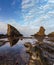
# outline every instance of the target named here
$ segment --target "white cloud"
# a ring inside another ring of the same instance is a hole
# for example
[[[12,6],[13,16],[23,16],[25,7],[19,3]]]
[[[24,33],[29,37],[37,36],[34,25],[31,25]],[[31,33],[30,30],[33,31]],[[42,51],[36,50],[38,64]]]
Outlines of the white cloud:
[[[50,11],[50,12],[47,13],[54,16],[54,11]]]
[[[50,3],[54,3],[54,0],[49,0]]]
[[[33,1],[29,0],[22,0],[22,10],[25,23],[22,25],[18,23],[14,20],[8,20],[10,21],[9,24],[10,24],[17,28],[21,33],[25,35],[29,35],[33,34],[38,31],[40,26],[44,26],[46,29],[48,34],[50,31],[52,32],[53,30],[54,24],[53,26],[54,22],[54,9],[53,11],[54,7],[54,4],[50,3],[49,4],[49,0],[48,3],[46,5],[38,7],[36,4],[39,0],[31,0]],[[1,22],[2,26],[0,24],[1,28],[0,28],[2,32],[4,32],[2,31],[3,27],[4,26],[4,28],[6,27],[2,24],[5,24],[4,23],[2,23]],[[6,29],[3,30],[5,31]],[[42,1],[43,1],[44,0],[42,0]],[[37,2],[36,3],[36,1],[37,1]],[[26,31],[25,32],[25,30],[26,30]],[[51,29],[51,30],[50,30],[50,29]]]
[[[2,33],[6,34],[7,32],[7,24],[3,22],[0,22],[0,33]]]
[[[7,24],[10,24],[16,28],[19,32],[25,36],[28,36],[34,34],[36,32],[37,32],[39,27],[35,28],[33,28],[29,25],[30,26],[26,25],[22,25],[18,23],[14,20],[10,20],[6,23],[2,22],[0,22],[0,35],[1,33],[6,34],[7,32],[7,27],[8,29]],[[10,22],[9,23],[9,21],[10,21]]]
[[[50,0],[47,1],[48,0],[40,0],[42,1],[38,0],[34,0],[31,2],[30,3],[31,0],[22,0],[22,8],[24,20],[26,25],[32,27],[33,28],[37,28],[38,30],[38,27],[43,26],[47,29],[45,30],[48,30],[47,34],[48,33],[50,32],[49,28],[51,27],[53,29],[50,31],[54,31],[53,30],[54,25],[52,24],[54,24],[53,20],[54,22],[54,4],[52,2],[53,0],[52,1]],[[43,2],[44,4],[46,2],[46,3],[43,7]],[[38,5],[41,4],[40,6]],[[53,26],[52,26],[52,25],[53,25]]]
[[[38,31],[38,28],[40,27],[34,28],[33,28],[29,25],[22,25],[18,23],[14,20],[13,20],[8,23],[15,27],[18,31],[21,31],[19,32],[25,36],[28,36],[33,34]],[[25,32],[25,30],[26,30],[26,31]]]
[[[25,4],[26,4],[30,1],[28,0],[23,0],[22,5]]]
[[[42,1],[44,0],[39,1],[41,0],[31,0],[33,1],[29,0],[24,1],[26,0],[22,0],[22,8],[24,20],[25,22],[29,22],[34,21],[35,17],[37,20],[37,17],[39,17],[43,14],[44,14],[45,11],[43,9],[44,5],[43,7],[43,3],[47,1],[47,0]],[[39,8],[39,4],[42,3],[42,4]]]
[[[36,10],[35,6],[35,2],[36,4],[35,0],[31,0],[33,1],[29,0],[24,1],[26,0],[22,0],[22,8],[24,20],[25,22],[29,21],[34,18],[34,14],[32,13],[35,13],[34,7]]]
[[[35,16],[32,15],[30,16],[26,16],[24,17],[24,21],[32,20],[31,19]]]
[[[44,16],[43,18],[41,16],[39,20],[36,20],[33,22],[29,24],[29,23],[25,25],[23,24],[23,25],[20,24],[15,21],[15,20],[9,20],[10,22],[7,23],[10,24],[15,27],[17,30],[20,31],[21,34],[23,34],[24,36],[28,36],[33,34],[39,31],[38,30],[39,30],[40,26],[42,26],[43,25],[45,28],[46,29],[46,32],[47,34],[51,31],[51,32],[54,31],[53,29],[54,28],[54,25],[52,26],[51,23],[54,24],[54,22],[51,22],[49,21],[49,23],[46,23],[47,21],[43,22],[46,19],[46,16]],[[7,24],[3,22],[0,22],[0,33],[7,33]],[[51,25],[50,27],[49,25]],[[48,24],[50,24],[48,25]],[[44,25],[43,25],[44,24]],[[51,30],[50,30],[51,29]]]
[[[30,7],[34,6],[35,2],[35,0],[29,0],[25,1],[27,0],[22,0],[22,9],[26,9]]]

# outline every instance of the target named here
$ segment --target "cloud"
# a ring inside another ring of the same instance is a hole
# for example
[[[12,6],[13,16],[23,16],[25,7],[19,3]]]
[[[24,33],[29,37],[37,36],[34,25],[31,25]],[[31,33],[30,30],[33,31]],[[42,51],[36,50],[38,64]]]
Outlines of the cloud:
[[[38,18],[36,17],[40,17],[44,12],[43,10],[42,12],[43,8],[42,8],[45,3],[47,3],[47,0],[40,0],[42,1],[38,0],[31,0],[33,1],[29,0],[24,1],[26,0],[22,0],[22,10],[25,23],[26,22],[30,21],[28,22],[33,21],[35,21],[33,20]],[[40,6],[40,4],[41,4],[41,5]]]
[[[54,5],[51,1],[51,0],[46,1],[48,0],[41,0],[41,3],[40,0],[22,0],[22,9],[23,19],[24,23],[22,25],[17,22],[14,20],[13,19],[8,21],[8,23],[12,25],[17,28],[20,32],[26,36],[26,35],[30,35],[33,34],[39,30],[40,26],[44,26],[46,30],[46,33],[50,33],[48,32],[52,31],[50,32],[54,31],[53,27],[54,29],[54,24],[53,26],[54,22]],[[5,29],[6,24],[2,22],[1,21],[2,27],[0,24],[1,28],[0,28],[2,32],[6,31],[7,28]],[[4,31],[2,31],[3,27],[4,26]],[[41,5],[40,6],[40,4],[41,4]],[[3,25],[3,24],[4,24],[5,25]],[[50,29],[51,29],[51,30],[50,31]],[[26,30],[26,31],[25,32],[25,30]]]
[[[26,21],[23,25],[22,23],[22,25],[18,23],[14,20],[12,20],[8,23],[14,26],[15,28],[16,26],[16,29],[20,31],[20,33],[24,35],[24,36],[28,36],[33,34],[39,31],[40,26],[42,26],[46,29],[46,33],[47,35],[50,31],[53,32],[54,31],[53,27],[54,29],[54,24],[53,26],[54,22],[50,22],[54,19],[53,17],[52,20],[50,20],[49,15],[50,14],[44,16],[42,15],[39,19],[35,20],[34,21],[34,22],[27,23]],[[52,30],[48,30],[51,28],[52,28]],[[49,20],[48,21],[48,19],[49,19]],[[52,24],[52,25],[51,26],[51,24]],[[25,30],[26,30],[26,31],[25,32]]]
[[[8,24],[10,24],[15,27],[17,30],[20,31],[21,34],[23,34],[24,36],[28,36],[31,35],[39,31],[40,26],[42,26],[43,25],[45,27],[47,35],[50,32],[54,31],[53,28],[54,28],[54,25],[51,25],[51,24],[54,24],[54,22],[50,22],[50,21],[48,23],[46,23],[47,21],[44,21],[46,19],[46,16],[44,16],[43,18],[41,16],[40,19],[36,21],[36,20],[33,22],[29,24],[29,23],[27,23],[25,25],[23,24],[23,25],[20,24],[15,21],[15,20],[12,19],[12,20],[10,20],[8,21]],[[3,33],[4,34],[5,33],[6,34],[7,33],[7,23],[4,23],[4,22],[0,22],[0,33]],[[44,21],[43,23],[42,21]],[[49,25],[51,25],[50,27]],[[48,24],[50,24],[48,25]],[[40,22],[41,22],[41,23]],[[37,24],[36,24],[37,23]],[[43,25],[44,24],[44,25]],[[51,29],[51,30],[50,30]]]
[[[23,4],[21,5],[26,4],[30,1],[28,0],[21,0],[24,2],[21,3]]]
[[[0,33],[6,34],[7,32],[7,24],[3,22],[0,22]]]
[[[49,0],[50,3],[54,3],[54,0]]]
[[[47,18],[49,19],[51,17],[51,15],[53,15],[54,11],[53,9],[54,9],[54,4],[51,3],[49,3],[49,1],[45,0],[40,1],[40,0],[34,0],[34,1],[31,1],[31,0],[26,0],[26,1],[25,0],[22,0],[22,11],[23,11],[23,17],[24,17],[24,20],[25,22],[31,22],[32,23],[32,20],[34,23],[35,21],[40,20],[40,22],[48,19]],[[40,7],[36,5],[39,5],[41,3],[41,6]],[[45,4],[43,7],[43,4]],[[33,4],[31,5],[31,4]],[[25,8],[24,7],[25,6]],[[50,14],[50,13],[52,13]],[[40,18],[42,18],[40,19]],[[43,20],[43,19],[45,19]],[[45,4],[46,3],[46,4]],[[30,5],[30,6],[29,5]],[[42,19],[42,20],[41,19]],[[37,23],[36,24],[37,24]]]
[[[35,0],[34,1],[28,0],[27,1],[23,0],[22,1],[22,9],[24,9],[34,6],[34,2]]]
[[[22,1],[22,9],[24,20],[25,21],[27,21],[31,19],[32,18],[33,20],[33,15],[32,15],[34,10],[32,10],[32,6],[34,9],[35,1],[35,0],[34,1],[28,0],[27,1],[23,0]]]
[[[54,3],[53,2],[54,0],[33,0],[32,2],[31,0],[26,0],[26,1],[25,0],[22,0],[22,12],[23,12],[24,21],[27,26],[30,26],[30,28],[32,27],[34,29],[34,28],[37,28],[38,29],[40,26],[44,26],[46,28],[47,33],[49,33],[50,31],[52,32],[52,31],[54,31],[53,29],[54,25],[53,26],[54,22],[53,21],[54,21]],[[52,28],[52,30],[49,30],[50,28]],[[47,30],[48,30],[48,31]]]
[[[22,24],[24,25],[22,25],[18,23],[14,20],[12,20],[7,24],[10,24],[16,28],[19,32],[25,36],[28,36],[33,34],[38,31],[38,28],[40,27],[34,28],[33,28],[29,25],[30,26],[26,25]],[[26,30],[26,31],[25,32],[25,30]],[[31,32],[28,32],[29,31]]]

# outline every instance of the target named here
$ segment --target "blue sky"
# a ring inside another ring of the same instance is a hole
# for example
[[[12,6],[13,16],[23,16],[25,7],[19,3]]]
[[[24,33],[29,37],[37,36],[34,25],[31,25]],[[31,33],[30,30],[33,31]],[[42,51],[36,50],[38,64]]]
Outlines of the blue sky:
[[[47,34],[53,31],[54,31],[53,27],[54,29],[54,0],[0,0],[0,33],[6,33],[7,27],[7,25],[8,23],[14,26],[22,33],[26,35],[28,34],[32,34],[38,31],[40,27],[41,26],[45,27],[46,31],[46,35]]]
[[[1,18],[0,19],[4,21],[6,21],[10,19],[15,19],[17,21],[21,21],[22,17],[21,8],[21,2],[23,1],[19,0],[0,0],[0,16]]]

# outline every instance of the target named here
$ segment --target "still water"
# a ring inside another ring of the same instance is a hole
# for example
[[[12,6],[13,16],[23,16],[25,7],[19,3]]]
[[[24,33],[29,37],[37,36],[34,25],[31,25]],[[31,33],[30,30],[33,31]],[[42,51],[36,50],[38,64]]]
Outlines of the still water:
[[[24,46],[25,41],[26,42],[29,42],[34,43],[35,41],[36,40],[32,40],[28,39],[30,40],[21,40],[23,41],[19,40],[18,43],[11,47],[9,43],[3,44],[5,45],[0,46],[0,65],[18,65],[16,64],[20,65],[24,65],[28,62],[29,58],[29,56],[26,52],[26,50]]]
[[[19,40],[18,43],[11,47],[9,43],[7,43],[2,46],[0,46],[0,65],[26,65],[27,64],[29,60],[29,56],[26,52],[26,48],[24,46],[25,42],[31,42],[32,44],[36,42],[36,40],[35,39],[31,40],[30,39],[28,40],[21,40],[23,41]],[[54,54],[52,54],[52,55],[47,52],[43,50],[43,54],[47,54],[53,58],[53,59],[48,58],[49,61],[53,61],[51,62],[50,63],[53,65],[54,63],[53,64],[51,63],[54,62]],[[50,45],[49,47],[51,48]],[[49,41],[48,43],[50,43]],[[47,44],[47,41],[46,42]],[[47,45],[46,44],[46,46],[47,46]],[[53,47],[53,49],[54,49],[54,48]]]

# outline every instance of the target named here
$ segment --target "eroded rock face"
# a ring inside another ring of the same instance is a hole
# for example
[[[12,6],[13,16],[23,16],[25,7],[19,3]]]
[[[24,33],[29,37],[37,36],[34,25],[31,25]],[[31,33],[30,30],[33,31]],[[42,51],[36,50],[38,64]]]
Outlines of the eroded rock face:
[[[33,45],[29,42],[28,42],[23,45],[26,47],[26,51],[29,55],[30,56],[28,65],[48,65],[45,61],[44,63],[44,59],[42,55],[42,52],[38,45]]]
[[[9,24],[8,25],[7,33],[10,37],[10,35],[13,36],[23,36],[17,29]]]
[[[39,41],[42,42],[44,38],[46,35],[45,36],[45,31],[44,27],[41,26],[40,29],[36,34],[32,35],[33,36]]]
[[[54,32],[50,32],[52,33],[48,34],[48,37],[54,37]]]
[[[9,24],[8,23],[7,36],[8,34],[8,39],[10,43],[10,46],[12,46],[16,44],[19,40],[20,39],[16,37],[22,37],[23,35],[14,27]]]
[[[37,32],[37,35],[44,36],[45,35],[45,31],[44,27],[41,26],[39,32]]]
[[[38,36],[36,35],[40,36],[44,36],[45,35],[45,31],[44,27],[41,26],[38,32],[33,35],[34,36]]]
[[[48,41],[53,42],[54,44],[54,32],[52,32],[48,34]]]

